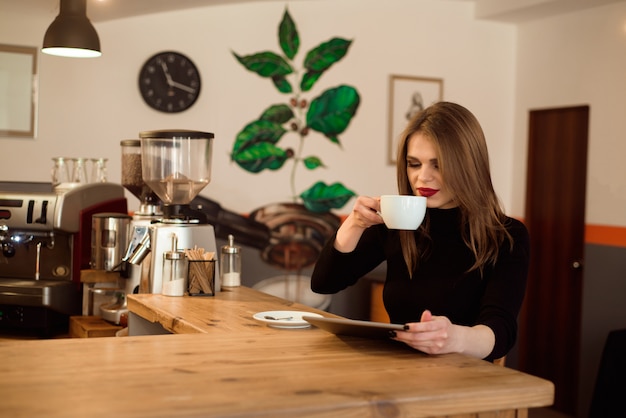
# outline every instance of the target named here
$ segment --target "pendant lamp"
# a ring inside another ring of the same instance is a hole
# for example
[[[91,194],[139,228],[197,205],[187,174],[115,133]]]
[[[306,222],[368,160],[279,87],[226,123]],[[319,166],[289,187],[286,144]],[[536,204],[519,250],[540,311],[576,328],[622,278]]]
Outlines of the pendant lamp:
[[[101,56],[100,43],[98,35],[95,29],[87,17],[86,12],[86,0],[60,0],[60,11],[58,15],[46,31],[44,38],[42,52],[47,54],[68,57],[78,57],[82,58],[97,57]]]

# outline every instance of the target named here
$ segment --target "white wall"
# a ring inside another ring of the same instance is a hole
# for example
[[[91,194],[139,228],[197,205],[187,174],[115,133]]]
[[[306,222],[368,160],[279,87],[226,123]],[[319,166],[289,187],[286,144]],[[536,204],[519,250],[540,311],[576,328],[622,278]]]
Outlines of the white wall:
[[[279,51],[276,31],[286,4],[300,32],[301,48],[297,59],[301,62],[309,49],[337,35],[355,40],[347,56],[324,75],[309,97],[344,82],[356,86],[362,98],[361,106],[347,131],[340,137],[344,149],[340,149],[315,132],[308,138],[305,150],[322,158],[328,168],[311,172],[297,171],[298,193],[316,181],[341,182],[358,193],[374,195],[396,191],[394,167],[387,165],[388,76],[392,74],[444,78],[444,99],[462,103],[475,112],[482,123],[489,141],[495,186],[508,209],[524,192],[512,189],[513,133],[516,29],[512,25],[474,20],[473,3],[442,0],[304,0],[295,2],[275,1],[226,5],[96,23],[104,54],[99,59],[77,60],[40,55],[39,134],[36,139],[0,139],[3,161],[0,165],[0,180],[48,181],[52,156],[109,157],[110,181],[120,182],[120,139],[135,138],[140,131],[171,128],[195,129],[215,133],[212,182],[202,193],[230,209],[247,212],[269,202],[289,200],[289,169],[251,175],[230,162],[228,156],[238,131],[271,104],[287,101],[267,80],[245,70],[230,53],[248,54],[265,50]],[[190,56],[200,68],[204,84],[200,99],[191,109],[181,114],[169,115],[153,111],[144,104],[136,87],[139,68],[151,54],[168,49],[178,50]],[[52,9],[48,20],[36,20],[4,10],[0,15],[0,43],[40,46],[45,30],[57,13]],[[134,199],[130,201],[131,210],[137,205]],[[340,212],[348,212],[351,203]],[[511,214],[521,216],[517,209]]]
[[[586,217],[586,223],[619,226],[626,226],[626,167],[623,160],[626,153],[626,53],[626,1],[519,25],[517,52],[517,78],[515,123],[515,177],[514,190],[525,190],[528,125],[528,111],[534,109],[588,104],[590,108],[589,145]],[[514,210],[523,212],[523,193],[514,193]]]

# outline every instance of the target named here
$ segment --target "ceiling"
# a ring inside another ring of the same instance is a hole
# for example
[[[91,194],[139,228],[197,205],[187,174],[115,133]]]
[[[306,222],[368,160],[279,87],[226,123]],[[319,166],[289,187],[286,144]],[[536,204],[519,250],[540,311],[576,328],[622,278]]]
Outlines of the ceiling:
[[[458,1],[470,1],[475,3],[475,11],[477,19],[483,19],[514,23],[518,23],[544,17],[551,16],[606,4],[626,1],[624,0],[454,0]],[[87,16],[94,22],[101,22],[134,16],[222,4],[262,2],[271,0],[87,0]],[[58,14],[59,6],[59,0],[0,0],[0,10],[7,9],[30,16],[40,16],[52,19]]]
[[[624,0],[466,0],[475,2],[475,18],[482,19],[513,23],[520,23],[577,11],[602,6],[607,4],[624,2]]]
[[[87,0],[87,15],[92,22],[100,22],[135,16],[214,5],[238,2],[243,3],[261,2],[270,0]],[[0,0],[0,9],[8,9],[31,16],[46,16],[53,18],[59,13],[59,0]]]

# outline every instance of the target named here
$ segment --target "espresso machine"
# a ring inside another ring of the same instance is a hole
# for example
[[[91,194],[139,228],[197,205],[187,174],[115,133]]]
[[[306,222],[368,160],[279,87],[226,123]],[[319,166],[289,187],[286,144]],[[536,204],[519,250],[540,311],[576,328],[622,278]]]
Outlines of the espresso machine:
[[[178,250],[201,248],[208,252],[216,252],[217,248],[214,229],[206,215],[202,211],[192,207],[191,203],[198,194],[210,181],[211,172],[210,167],[213,133],[184,130],[141,131],[141,160],[143,181],[158,196],[162,203],[162,218],[154,221],[149,225],[148,232],[135,247],[126,260],[132,264],[141,265],[143,272],[149,263],[149,274],[143,276],[140,285],[140,292],[161,293],[164,255],[172,250],[173,237],[176,238]],[[215,290],[220,291],[218,266],[216,262],[216,277]],[[143,283],[144,278],[148,283]]]
[[[0,329],[14,329],[35,331],[43,335],[49,335],[67,329],[70,315],[80,315],[82,302],[80,278],[81,269],[90,268],[91,247],[92,215],[103,212],[127,213],[127,204],[122,186],[111,183],[63,184],[55,187],[50,183],[24,182],[0,182]]]

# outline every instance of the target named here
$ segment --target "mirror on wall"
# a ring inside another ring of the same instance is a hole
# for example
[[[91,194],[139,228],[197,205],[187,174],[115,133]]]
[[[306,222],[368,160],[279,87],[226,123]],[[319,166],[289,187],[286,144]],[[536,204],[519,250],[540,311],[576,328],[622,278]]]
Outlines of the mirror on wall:
[[[31,47],[0,44],[0,137],[25,137],[34,138],[36,134],[37,96],[37,47]]]

